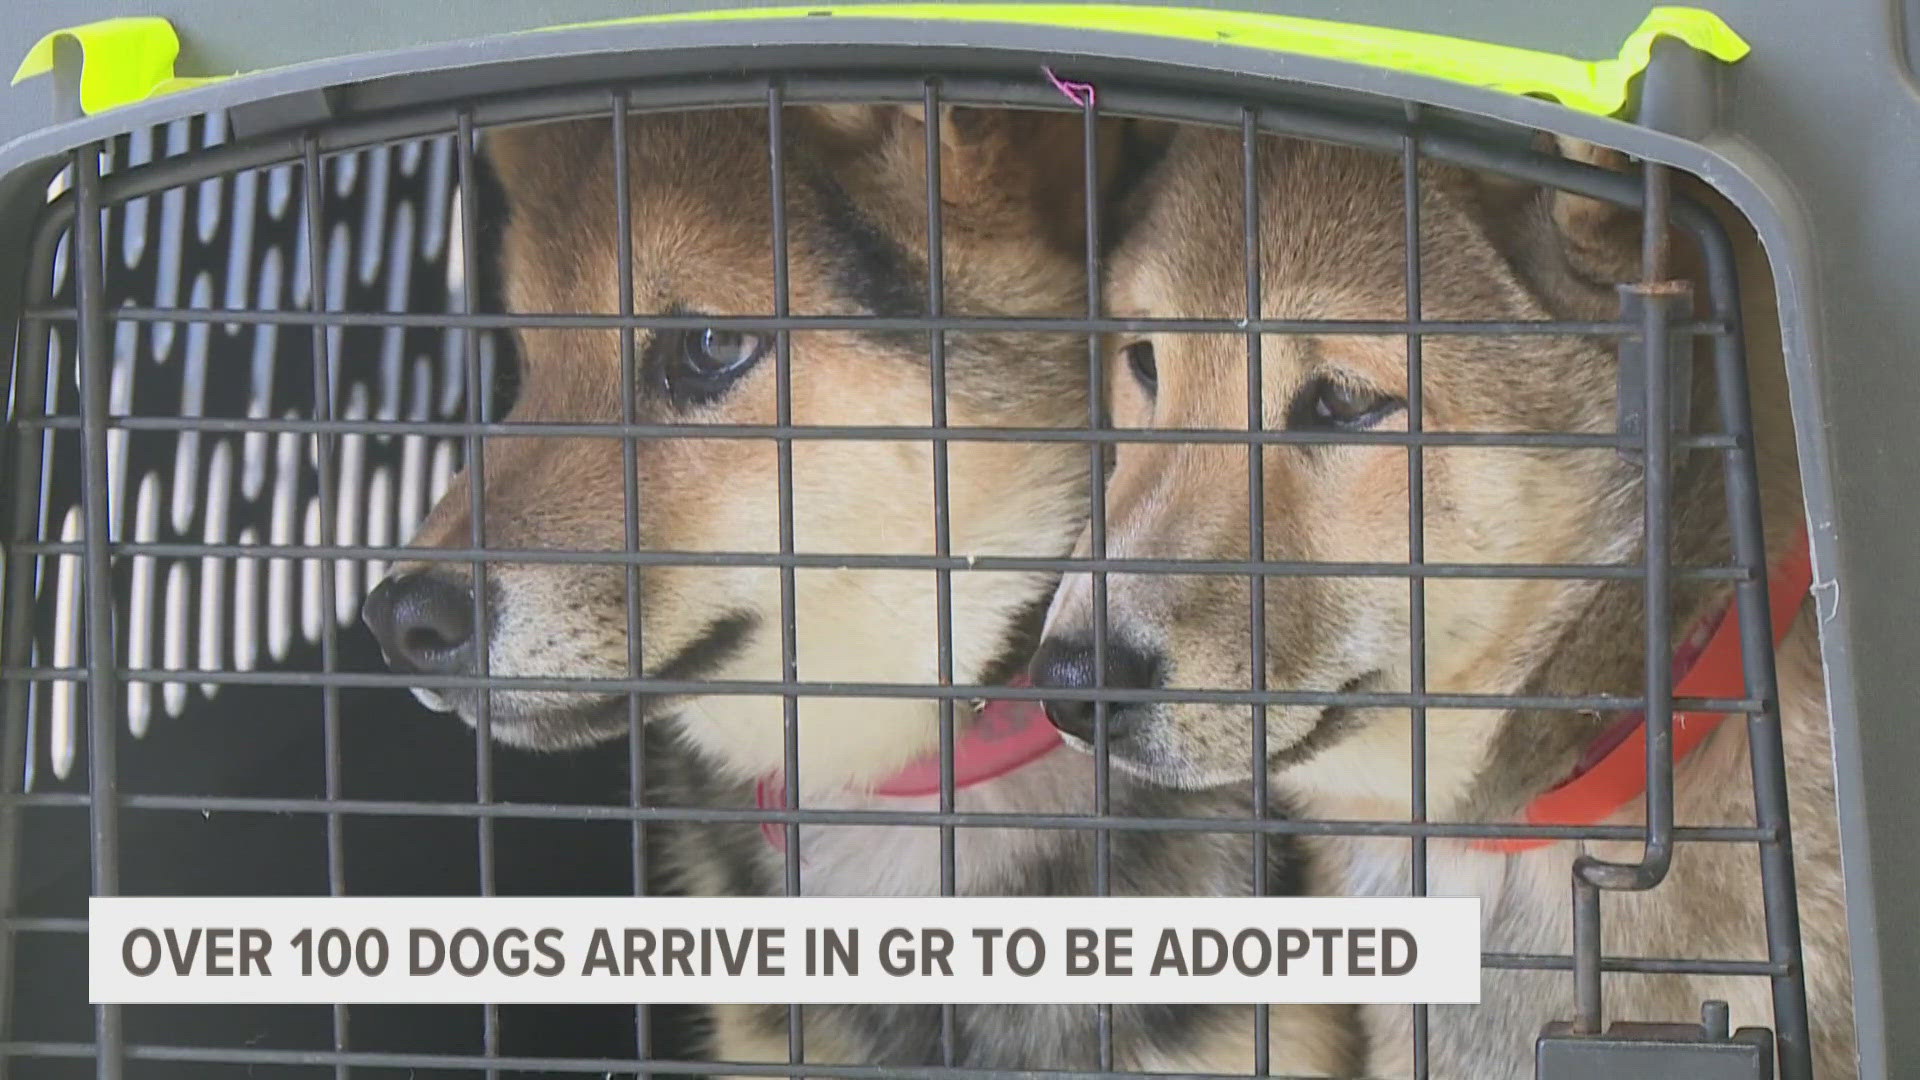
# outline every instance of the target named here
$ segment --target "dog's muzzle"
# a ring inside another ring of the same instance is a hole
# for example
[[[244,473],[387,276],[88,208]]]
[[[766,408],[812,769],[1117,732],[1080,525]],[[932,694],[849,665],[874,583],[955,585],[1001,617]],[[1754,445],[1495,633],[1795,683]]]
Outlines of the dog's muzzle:
[[[428,569],[391,576],[382,581],[363,602],[362,618],[376,638],[389,668],[400,674],[450,675],[470,674],[475,668],[474,597],[471,586],[457,579]],[[442,694],[416,687],[415,694],[426,705],[439,711],[451,711]]]
[[[1111,636],[1104,651],[1104,672],[1096,672],[1096,658],[1092,639],[1052,635],[1044,640],[1028,667],[1033,685],[1054,690],[1149,689],[1159,684],[1160,664],[1151,656]],[[1058,730],[1090,744],[1096,739],[1097,717],[1096,700],[1058,698],[1045,701],[1047,718]],[[1112,702],[1106,706],[1106,729],[1109,745],[1133,735],[1152,710],[1149,704]]]

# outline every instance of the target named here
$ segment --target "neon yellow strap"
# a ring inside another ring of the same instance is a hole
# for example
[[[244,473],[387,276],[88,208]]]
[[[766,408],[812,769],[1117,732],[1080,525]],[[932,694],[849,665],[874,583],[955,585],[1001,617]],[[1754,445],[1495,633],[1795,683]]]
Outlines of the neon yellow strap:
[[[1105,30],[1258,48],[1371,65],[1524,95],[1545,95],[1572,109],[1609,116],[1625,106],[1630,82],[1648,65],[1653,41],[1671,36],[1726,63],[1741,59],[1751,48],[1715,14],[1699,9],[1666,6],[1653,8],[1612,60],[1584,61],[1553,54],[1404,30],[1257,13],[1118,4],[976,3],[884,3],[872,4],[739,8],[604,20],[548,29],[823,16],[994,23]]]
[[[588,27],[815,17],[879,18],[955,23],[994,23],[1114,31],[1257,48],[1371,65],[1515,94],[1545,96],[1579,111],[1611,116],[1625,105],[1631,80],[1646,68],[1655,39],[1671,36],[1724,62],[1737,61],[1749,51],[1748,45],[1712,12],[1682,7],[1655,7],[1626,41],[1616,58],[1593,61],[1424,33],[1268,14],[1115,4],[1028,3],[888,3],[806,7],[753,7],[632,17],[546,28],[540,32]],[[115,18],[48,35],[33,47],[13,81],[51,70],[55,39],[65,36],[83,48],[82,106],[90,114],[220,78],[181,78],[172,74],[179,41],[164,18]]]
[[[218,81],[219,77],[205,78],[177,77],[173,67],[179,51],[179,40],[169,21],[159,17],[118,17],[49,33],[34,44],[14,74],[12,83],[53,70],[56,41],[66,38],[79,44],[83,58],[80,80],[81,107],[86,113],[92,114],[193,86]]]

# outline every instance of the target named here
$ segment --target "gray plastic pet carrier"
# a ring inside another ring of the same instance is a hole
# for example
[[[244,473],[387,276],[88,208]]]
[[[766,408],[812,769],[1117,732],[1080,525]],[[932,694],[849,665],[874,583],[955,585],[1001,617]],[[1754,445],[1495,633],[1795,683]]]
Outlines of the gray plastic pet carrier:
[[[558,756],[506,754],[415,705],[357,619],[361,601],[512,396],[516,364],[493,259],[504,199],[474,145],[486,125],[579,115],[866,100],[1009,105],[1185,121],[1354,143],[1552,182],[1519,135],[1547,130],[1627,152],[1653,177],[1620,198],[1665,201],[1668,169],[1700,176],[1745,215],[1763,242],[1775,281],[1812,550],[1838,790],[1860,1076],[1884,1080],[1919,1071],[1920,948],[1912,926],[1920,883],[1920,739],[1901,687],[1918,654],[1908,608],[1920,594],[1911,470],[1920,457],[1913,192],[1920,191],[1920,6],[1913,0],[1713,4],[1724,25],[1668,11],[1646,26],[1694,26],[1693,44],[1654,34],[1620,54],[1650,12],[1635,3],[1247,3],[1259,13],[1093,5],[895,5],[778,9],[575,0],[527,5],[335,4],[299,8],[209,0],[155,6],[16,0],[0,54],[28,58],[0,113],[0,328],[12,343],[0,468],[5,534],[0,847],[0,1076],[824,1075],[796,1062],[738,1068],[700,1059],[698,1012],[607,1007],[91,1007],[84,974],[87,895],[629,895],[649,892],[650,823],[669,820],[634,780],[644,740]],[[1551,1031],[1539,1044],[1540,1077],[1765,1075],[1811,1076],[1791,877],[1776,740],[1755,828],[1739,834],[1767,868],[1769,955],[1725,968],[1773,981],[1771,1033],[1661,1030]],[[1489,958],[1568,971],[1597,1015],[1600,971],[1660,970],[1680,959],[1600,956],[1597,927],[1579,919],[1570,956]],[[954,1066],[952,1012],[926,1066],[846,1073],[981,1079],[992,1073]],[[1086,320],[1039,328],[1092,335],[1110,328],[1093,300]],[[1692,446],[1751,454],[1740,426]],[[1739,580],[1759,589],[1757,510]],[[961,573],[954,560],[867,561]],[[1374,29],[1344,37],[1290,15]],[[1750,701],[1725,706],[1766,714],[1771,676]],[[789,803],[768,829],[814,820]],[[608,325],[641,326],[660,313],[624,312]],[[1445,332],[1413,321],[1378,333]],[[1066,559],[1006,568],[1069,570]],[[938,317],[894,328],[939,332]]]

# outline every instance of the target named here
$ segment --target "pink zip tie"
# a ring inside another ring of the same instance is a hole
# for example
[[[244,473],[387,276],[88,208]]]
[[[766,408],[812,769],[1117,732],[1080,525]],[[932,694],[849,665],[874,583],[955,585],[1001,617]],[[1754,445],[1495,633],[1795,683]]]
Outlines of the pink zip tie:
[[[1063,80],[1049,66],[1043,66],[1042,72],[1051,85],[1080,108],[1090,110],[1095,106],[1096,92],[1094,85],[1088,83]]]

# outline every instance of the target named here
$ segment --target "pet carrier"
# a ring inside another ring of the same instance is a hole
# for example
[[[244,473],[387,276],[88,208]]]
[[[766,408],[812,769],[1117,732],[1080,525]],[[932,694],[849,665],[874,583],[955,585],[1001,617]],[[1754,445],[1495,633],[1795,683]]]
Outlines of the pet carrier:
[[[1920,878],[1917,732],[1900,703],[1899,677],[1915,655],[1904,604],[1920,594],[1919,517],[1905,491],[1920,384],[1911,374],[1920,310],[1906,296],[1917,236],[1908,202],[1920,185],[1920,8],[1915,2],[1790,5],[1728,0],[1705,13],[1621,3],[1430,6],[1375,0],[1177,8],[1052,4],[733,7],[578,0],[536,5],[338,5],[302,10],[203,0],[129,18],[105,4],[23,0],[6,38],[26,75],[0,101],[0,324],[13,344],[0,445],[4,683],[0,690],[0,1074],[21,1076],[808,1075],[991,1077],[956,1060],[954,1012],[943,1009],[934,1060],[908,1068],[804,1065],[798,1029],[788,1063],[730,1066],[703,1057],[698,1010],[554,1007],[122,1007],[86,1003],[87,895],[625,895],[652,890],[659,829],[704,815],[651,803],[638,776],[659,746],[633,706],[627,740],[559,756],[512,754],[417,706],[358,620],[362,601],[483,439],[501,438],[519,367],[495,256],[507,198],[477,151],[489,127],[563,118],[730,107],[760,110],[774,129],[791,107],[869,101],[1080,112],[1090,144],[1102,115],[1286,134],[1447,161],[1661,211],[1670,170],[1706,181],[1760,236],[1775,284],[1831,716],[1859,1073],[1880,1080],[1920,1070],[1920,1032],[1896,1021],[1920,1011],[1920,939],[1908,927]],[[1684,970],[1680,958],[1602,955],[1593,910],[1604,890],[1646,882],[1600,874],[1581,889],[1568,956],[1491,956],[1491,966],[1543,966],[1580,982],[1580,1012],[1538,1042],[1538,1076],[1772,1076],[1812,1076],[1778,738],[1755,741],[1757,827],[1724,836],[1757,848],[1767,887],[1766,957],[1700,961],[1772,981],[1772,1030],[1731,1033],[1711,1003],[1700,1028],[1595,1026],[1601,971]],[[833,438],[931,442],[943,464],[948,433],[941,387],[927,427],[805,430],[790,417],[731,437],[775,439],[784,462],[777,552],[704,554],[781,574],[783,677],[716,691],[784,698],[790,793],[798,699],[826,691],[797,679],[793,578],[808,566],[935,572],[946,613],[954,577],[977,569],[1051,574],[1088,565],[1064,558],[975,560],[961,553],[811,555],[793,544],[793,446]],[[931,343],[939,387],[947,334],[1044,330],[1086,336],[1145,325],[1102,317],[1099,236],[1086,242],[1095,287],[1079,319],[943,321],[936,287],[926,317],[866,322]],[[1630,154],[1651,180],[1608,186],[1542,163],[1529,133],[1552,132]],[[1710,448],[1753,466],[1747,430],[1668,447],[1665,394],[1646,390],[1652,417],[1622,415],[1618,444],[1648,460]],[[1735,543],[1748,656],[1766,632],[1757,511],[1750,492]],[[941,632],[940,687],[833,686],[835,694],[938,696],[949,752],[956,705],[981,688],[956,685],[950,625]],[[1621,391],[1662,383],[1653,331],[1674,309],[1643,301],[1634,327],[1589,330],[1644,340]],[[775,842],[832,819],[773,786],[754,815]],[[617,311],[552,325],[637,329],[685,324],[684,313],[635,310],[629,290]],[[742,328],[778,336],[783,379],[789,336],[839,325],[788,312],[783,282],[770,315]],[[938,780],[945,892],[955,887],[952,754]],[[1769,717],[1772,676],[1757,662],[1726,709]],[[1116,823],[1100,812],[1079,824],[1005,818],[997,824],[1098,830],[1102,874]],[[629,496],[626,576],[688,554],[641,551]],[[1100,1013],[1097,1077],[1130,1075],[1112,1059],[1113,1013]],[[1247,827],[1265,839],[1324,825],[1261,814]],[[641,424],[631,411],[601,436],[699,436]],[[1430,833],[1423,811],[1402,830],[1422,866]],[[1384,335],[1435,334],[1415,306]],[[1252,313],[1217,332],[1288,333]],[[479,540],[449,544],[448,561],[486,562]],[[1096,752],[1106,762],[1106,696],[1095,692]],[[931,273],[939,280],[938,180],[933,182]],[[1079,434],[1099,461],[1103,428],[1095,415]],[[1396,705],[1447,707],[1417,686]],[[1672,819],[1631,835],[1672,843]],[[634,672],[611,692],[661,690]]]

